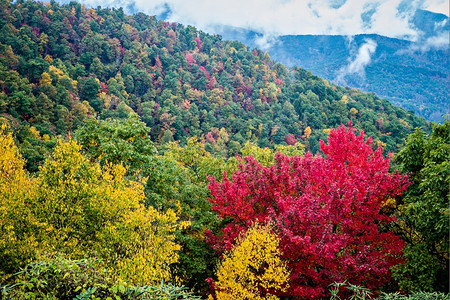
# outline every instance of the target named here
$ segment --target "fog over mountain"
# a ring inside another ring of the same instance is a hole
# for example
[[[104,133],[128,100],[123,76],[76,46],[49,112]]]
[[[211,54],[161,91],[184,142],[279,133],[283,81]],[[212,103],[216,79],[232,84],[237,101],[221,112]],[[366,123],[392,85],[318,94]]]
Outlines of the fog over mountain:
[[[256,31],[268,35],[303,35],[307,34],[322,35],[338,35],[377,34],[392,37],[402,37],[414,40],[418,38],[420,34],[410,23],[417,9],[423,9],[448,15],[448,0],[296,0],[251,0],[247,1],[235,0],[224,1],[194,0],[187,1],[175,0],[83,0],[82,3],[94,7],[98,6],[107,7],[123,7],[127,13],[142,12],[152,15],[162,16],[165,20],[194,26],[209,33],[213,33],[219,26],[230,26],[243,28]],[[67,0],[59,2],[70,2]]]
[[[279,61],[288,66],[300,66],[334,83],[360,89],[367,92],[374,92],[381,97],[387,98],[395,104],[407,109],[412,110],[431,121],[442,121],[449,110],[449,40],[449,20],[446,15],[418,9],[410,19],[410,28],[414,28],[417,33],[416,40],[395,38],[374,34],[346,35],[285,35],[268,38],[262,33],[240,28],[222,26],[220,33],[224,39],[238,40],[252,47],[259,47],[268,51],[272,58]]]

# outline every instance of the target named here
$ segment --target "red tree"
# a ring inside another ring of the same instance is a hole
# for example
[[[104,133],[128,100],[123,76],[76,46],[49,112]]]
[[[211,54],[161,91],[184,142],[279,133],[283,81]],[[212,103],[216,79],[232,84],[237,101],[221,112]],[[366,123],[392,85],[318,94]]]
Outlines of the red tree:
[[[293,134],[288,134],[284,139],[287,145],[296,145],[294,144],[298,142],[298,141]]]
[[[313,156],[309,152],[303,157],[288,157],[279,153],[275,156],[275,164],[269,167],[263,167],[252,157],[246,157],[230,181],[225,175],[223,182],[217,182],[214,178],[210,178],[211,201],[213,209],[223,218],[232,220],[223,230],[220,236],[209,235],[209,241],[217,251],[230,250],[237,236],[254,222],[273,222],[281,240],[281,250],[291,270],[289,295],[310,298],[318,298],[326,295],[330,283],[346,280],[353,284],[359,284],[374,289],[381,287],[390,280],[390,267],[400,262],[404,242],[391,232],[382,231],[383,225],[395,220],[381,212],[387,199],[400,195],[408,187],[408,179],[397,173],[389,173],[390,158],[383,158],[381,147],[374,152],[371,147],[372,142],[370,138],[365,141],[363,131],[357,137],[352,127],[341,127],[331,131],[328,144],[321,142],[321,149],[324,155]]]

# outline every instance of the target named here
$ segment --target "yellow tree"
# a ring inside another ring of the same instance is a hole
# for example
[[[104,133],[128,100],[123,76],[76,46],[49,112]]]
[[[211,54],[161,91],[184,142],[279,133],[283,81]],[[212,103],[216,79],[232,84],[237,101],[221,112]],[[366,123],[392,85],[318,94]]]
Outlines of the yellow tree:
[[[254,225],[243,235],[239,237],[235,247],[229,252],[224,254],[224,259],[219,267],[217,272],[218,280],[216,283],[216,295],[218,300],[225,299],[253,299],[257,300],[268,299],[279,299],[275,294],[278,292],[284,292],[288,287],[289,272],[285,264],[282,260],[279,248],[279,241],[268,225]]]
[[[309,138],[312,132],[311,128],[308,126],[307,126],[304,131],[304,135],[306,139],[310,139]]]
[[[105,266],[116,278],[131,284],[147,284],[170,280],[170,265],[177,262],[179,246],[174,241],[174,232],[179,226],[175,212],[169,209],[166,213],[161,213],[152,208],[147,208],[143,205],[144,197],[144,184],[125,179],[126,170],[123,166],[108,164],[102,169],[98,163],[93,163],[80,153],[81,147],[73,141],[59,143],[55,149],[52,157],[46,161],[40,172],[38,179],[39,186],[36,207],[36,214],[41,222],[45,224],[46,230],[40,232],[39,238],[46,251],[69,253],[73,259],[88,256],[97,256],[103,259]]]
[[[80,146],[73,141],[59,143],[51,156],[40,170],[39,176],[33,180],[23,169],[24,162],[20,156],[11,134],[6,134],[3,126],[0,131],[0,270],[8,274],[14,273],[22,265],[38,257],[41,252],[50,255],[62,253],[71,259],[90,257],[100,258],[103,266],[113,278],[124,283],[134,285],[153,284],[171,280],[170,265],[177,262],[180,247],[175,241],[174,231],[186,224],[179,223],[175,212],[169,209],[164,213],[144,206],[144,184],[125,179],[126,170],[123,166],[107,164],[103,169],[98,163],[93,163],[80,153]]]
[[[15,144],[11,133],[7,133],[7,126],[3,124],[0,128],[0,270],[8,273],[14,271],[21,265],[23,266],[30,258],[34,256],[34,250],[38,244],[30,232],[30,228],[38,225],[36,221],[28,209],[26,200],[30,195],[34,189],[34,182],[24,170],[24,162]]]
[[[248,141],[247,141],[241,151],[243,157],[249,156],[253,156],[258,162],[265,166],[271,165],[275,163],[274,157],[277,152],[279,152],[289,156],[303,155],[304,153],[305,146],[298,142],[293,145],[275,145],[274,150],[267,148],[269,147],[262,148]]]

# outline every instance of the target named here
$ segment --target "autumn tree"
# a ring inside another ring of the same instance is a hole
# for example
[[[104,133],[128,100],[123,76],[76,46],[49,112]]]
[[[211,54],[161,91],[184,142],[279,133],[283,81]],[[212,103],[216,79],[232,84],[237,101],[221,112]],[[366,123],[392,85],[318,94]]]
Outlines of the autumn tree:
[[[27,207],[27,203],[23,200],[30,197],[35,187],[35,181],[29,177],[27,173],[24,169],[25,162],[19,153],[18,149],[14,142],[11,132],[7,132],[6,124],[0,127],[0,229],[0,270],[7,274],[17,270],[19,266],[23,266],[29,259],[35,255],[34,249],[38,246],[38,242],[30,230],[30,226],[36,225],[36,219]]]
[[[290,288],[286,294],[291,296],[319,298],[327,295],[328,285],[334,282],[346,280],[353,284],[362,284],[372,289],[377,289],[389,282],[391,275],[390,268],[400,262],[404,243],[393,233],[382,230],[382,225],[391,223],[395,219],[382,213],[390,199],[397,197],[405,191],[408,184],[407,178],[395,173],[389,173],[390,159],[383,157],[381,147],[373,152],[371,139],[364,140],[364,132],[357,135],[352,127],[341,127],[331,131],[328,144],[320,143],[323,155],[313,156],[308,152],[304,157],[298,156],[288,157],[282,154],[277,154],[273,165],[264,167],[251,156],[245,158],[245,163],[240,165],[238,171],[229,179],[225,176],[220,183],[212,178],[209,186],[212,196],[211,202],[215,211],[230,222],[218,236],[209,235],[211,245],[219,251],[230,250],[241,232],[245,232],[253,222],[273,222],[280,239],[280,250],[292,271],[290,277]]]
[[[5,230],[2,230],[0,244],[1,270],[7,273],[17,270],[20,265],[36,258],[40,252],[63,253],[74,259],[90,256],[100,258],[109,275],[118,280],[131,284],[148,284],[171,280],[170,265],[178,261],[178,251],[180,247],[175,241],[174,231],[188,223],[179,223],[176,211],[169,209],[162,213],[151,207],[147,208],[143,205],[144,197],[144,184],[125,179],[126,169],[120,165],[107,164],[103,168],[97,163],[90,162],[81,152],[81,147],[73,141],[59,143],[41,169],[37,178],[30,178],[23,169],[23,162],[20,157],[10,135],[1,132],[1,152],[0,203],[2,208],[0,223]]]
[[[274,164],[275,160],[274,159],[276,153],[281,153],[288,156],[296,156],[303,155],[305,147],[301,143],[297,142],[293,145],[275,145],[273,150],[267,147],[262,148],[252,143],[247,141],[241,151],[243,157],[249,156],[253,156],[256,160],[264,166],[268,166]]]
[[[286,291],[288,286],[289,276],[288,268],[282,259],[279,246],[280,242],[278,238],[271,230],[269,225],[262,225],[254,224],[249,230],[241,235],[236,242],[236,246],[230,251],[225,253],[223,260],[218,267],[217,274],[218,279],[214,284],[216,291],[216,296],[218,300],[227,299],[254,299],[258,300],[269,299],[278,299],[277,293]]]

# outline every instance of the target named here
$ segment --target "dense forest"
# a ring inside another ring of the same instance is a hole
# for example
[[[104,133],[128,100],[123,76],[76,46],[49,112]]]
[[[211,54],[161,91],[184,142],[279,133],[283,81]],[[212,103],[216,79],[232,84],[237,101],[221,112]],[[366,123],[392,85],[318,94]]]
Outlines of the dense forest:
[[[334,85],[299,67],[286,68],[258,49],[250,49],[242,43],[223,41],[220,36],[206,34],[193,27],[160,21],[144,14],[126,15],[122,9],[92,9],[75,2],[66,4],[0,0],[0,286],[3,298],[87,299],[102,298],[141,299],[293,299],[344,298],[362,294],[388,299],[434,292],[448,292],[448,122],[436,126],[371,94]]]

